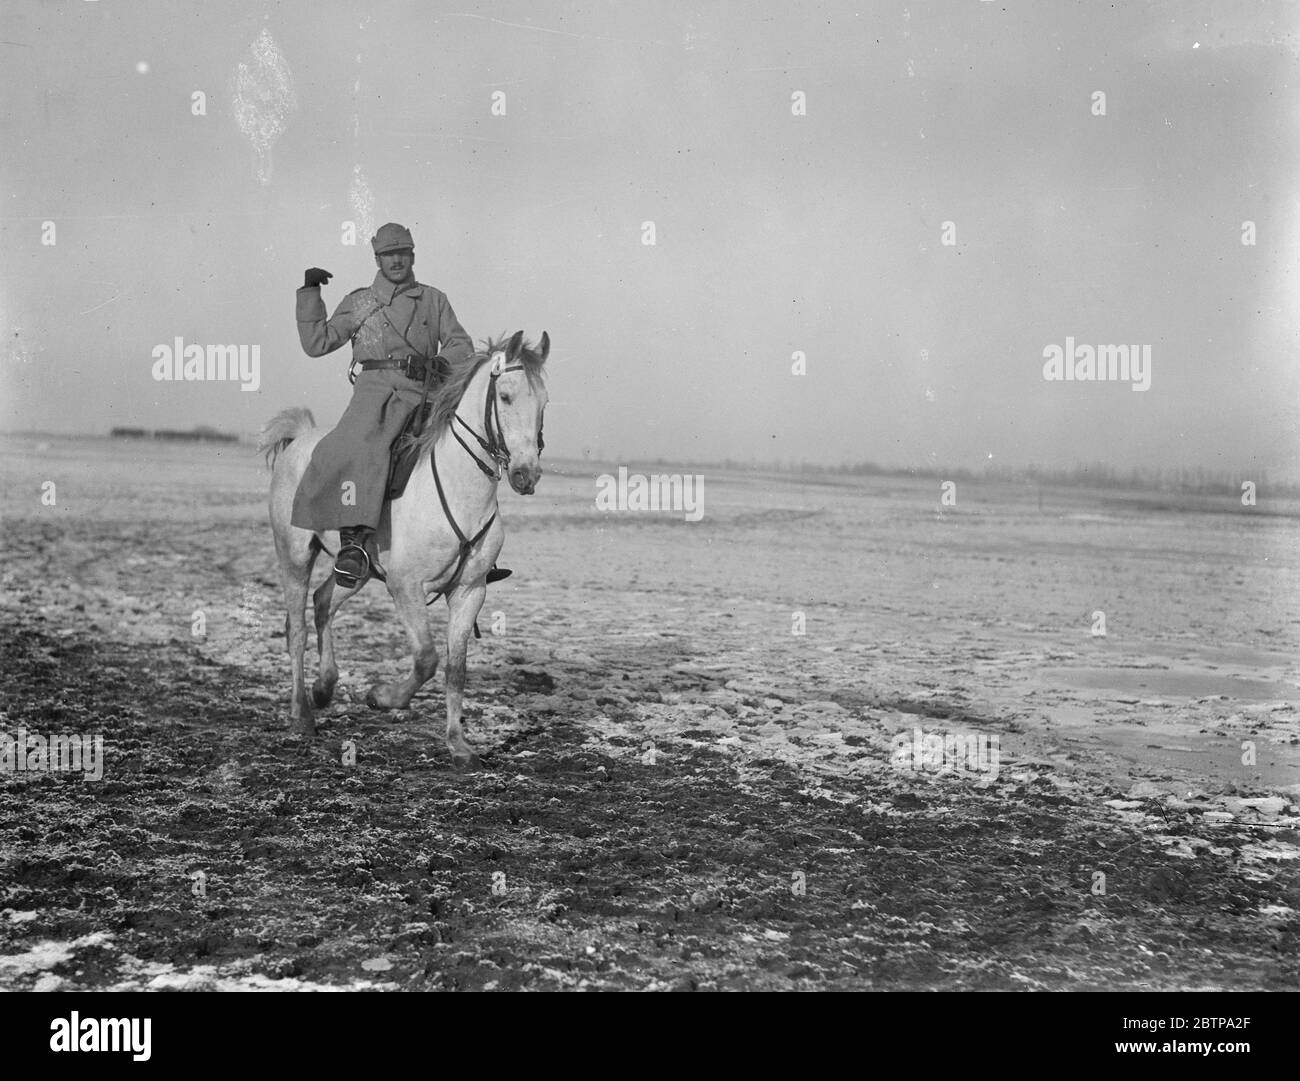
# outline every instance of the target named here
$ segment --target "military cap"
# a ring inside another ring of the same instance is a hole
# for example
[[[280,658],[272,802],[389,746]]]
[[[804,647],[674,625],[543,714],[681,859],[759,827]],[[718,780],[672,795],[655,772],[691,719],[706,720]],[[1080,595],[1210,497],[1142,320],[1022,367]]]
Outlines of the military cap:
[[[376,255],[404,248],[414,250],[413,237],[408,229],[401,225],[390,222],[381,226],[371,241],[373,250]]]

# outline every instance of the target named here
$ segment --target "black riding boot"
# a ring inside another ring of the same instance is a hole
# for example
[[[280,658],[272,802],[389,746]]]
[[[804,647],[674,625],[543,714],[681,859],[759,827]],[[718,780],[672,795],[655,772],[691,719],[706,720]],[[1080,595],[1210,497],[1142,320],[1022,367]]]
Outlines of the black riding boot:
[[[494,564],[491,569],[487,572],[486,581],[489,584],[509,577],[513,572],[511,569],[499,568]]]
[[[340,529],[340,549],[334,566],[335,584],[348,589],[357,588],[372,576],[385,582],[386,576],[378,561],[377,547],[373,530],[367,527],[352,527]]]

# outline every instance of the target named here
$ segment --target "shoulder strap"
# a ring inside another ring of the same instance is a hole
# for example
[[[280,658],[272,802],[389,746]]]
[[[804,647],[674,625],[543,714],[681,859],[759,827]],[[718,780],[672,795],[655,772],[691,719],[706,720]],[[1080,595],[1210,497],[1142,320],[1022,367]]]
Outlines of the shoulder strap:
[[[347,295],[350,297],[360,293],[367,293],[374,301],[375,305],[357,325],[351,335],[349,340],[354,341],[356,336],[375,314],[383,310],[383,305],[374,295],[369,286],[357,289]]]
[[[402,339],[413,352],[427,363],[430,359],[424,351],[416,347],[406,336],[393,322],[389,316],[386,309],[382,308],[380,310],[389,325]]]

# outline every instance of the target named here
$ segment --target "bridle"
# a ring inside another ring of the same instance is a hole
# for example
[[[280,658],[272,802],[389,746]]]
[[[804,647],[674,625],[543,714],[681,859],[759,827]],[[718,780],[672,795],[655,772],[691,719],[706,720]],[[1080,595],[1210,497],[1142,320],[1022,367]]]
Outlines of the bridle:
[[[498,368],[494,367],[489,376],[489,384],[485,398],[483,420],[484,435],[480,436],[457,412],[453,417],[452,434],[484,474],[495,481],[499,481],[503,470],[509,465],[510,453],[499,419],[499,397],[497,389],[497,379],[504,373],[525,370],[522,364],[509,365]],[[492,467],[485,463],[464,440],[454,426],[457,421],[476,441],[492,462]],[[539,424],[537,441],[539,456],[544,448],[543,427]]]
[[[525,370],[522,364],[498,365],[497,355],[504,360],[504,354],[496,354],[494,358],[484,405],[484,435],[480,435],[456,412],[451,425],[452,434],[483,473],[494,482],[499,482],[503,470],[509,465],[510,453],[500,422],[497,378],[504,373]],[[468,537],[457,523],[446,498],[436,461],[436,452],[431,446],[430,453],[431,468],[442,509],[459,542],[458,556],[454,572],[440,589],[426,596],[426,605],[430,605],[457,585],[474,548],[490,529],[497,516],[496,508],[473,537]],[[486,464],[455,429],[455,422],[459,422],[488,456],[493,465]],[[537,441],[539,455],[545,445],[540,422]],[[476,638],[479,629],[475,623]]]

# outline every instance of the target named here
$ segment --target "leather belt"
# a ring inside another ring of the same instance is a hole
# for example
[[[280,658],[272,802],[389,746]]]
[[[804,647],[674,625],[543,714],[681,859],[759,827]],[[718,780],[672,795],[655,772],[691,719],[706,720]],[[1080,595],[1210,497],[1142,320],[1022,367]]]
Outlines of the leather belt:
[[[423,369],[426,362],[425,358],[412,355],[401,359],[368,360],[360,362],[359,367],[364,371],[387,370],[400,370],[409,377],[418,381],[422,381],[424,377]]]

